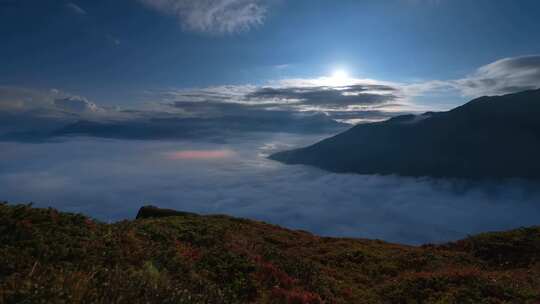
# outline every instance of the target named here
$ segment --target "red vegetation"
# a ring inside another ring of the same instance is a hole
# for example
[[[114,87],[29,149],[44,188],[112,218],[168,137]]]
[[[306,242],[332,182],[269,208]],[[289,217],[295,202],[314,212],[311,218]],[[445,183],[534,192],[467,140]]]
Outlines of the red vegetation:
[[[199,216],[187,213],[176,213],[159,218],[152,217],[112,224],[104,224],[80,215],[61,213],[51,209],[36,209],[25,205],[13,206],[0,203],[0,303],[276,303],[280,304],[349,303],[540,303],[540,228],[528,228],[505,232],[483,234],[450,244],[414,247],[367,240],[318,237],[302,231],[292,231],[268,224],[223,216]]]

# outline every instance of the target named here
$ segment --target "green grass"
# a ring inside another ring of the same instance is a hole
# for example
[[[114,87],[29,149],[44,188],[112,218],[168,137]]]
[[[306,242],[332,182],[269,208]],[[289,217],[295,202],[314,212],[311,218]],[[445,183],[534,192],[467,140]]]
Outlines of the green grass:
[[[415,247],[368,240],[319,237],[302,231],[294,231],[259,222],[223,216],[201,216],[190,214],[166,218],[125,221],[112,224],[100,223],[81,215],[61,213],[53,209],[39,209],[24,205],[0,204],[0,303],[540,303],[540,228],[525,228],[507,232],[483,234],[450,244]]]

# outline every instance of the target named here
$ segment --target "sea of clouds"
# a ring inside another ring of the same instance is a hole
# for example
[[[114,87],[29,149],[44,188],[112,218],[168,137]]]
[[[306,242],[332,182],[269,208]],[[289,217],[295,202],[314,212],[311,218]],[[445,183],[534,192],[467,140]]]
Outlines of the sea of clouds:
[[[41,143],[0,143],[0,199],[12,203],[33,202],[40,207],[50,206],[66,211],[84,213],[105,222],[134,218],[139,207],[145,204],[153,204],[161,207],[207,214],[224,214],[261,220],[291,228],[307,230],[321,235],[382,239],[387,241],[414,244],[455,240],[474,233],[540,224],[540,183],[519,180],[472,182],[439,179],[329,173],[312,167],[284,165],[267,159],[269,153],[314,142],[322,136],[279,134],[273,133],[256,135],[225,144],[166,141],[113,140],[89,138],[76,138],[59,142]]]

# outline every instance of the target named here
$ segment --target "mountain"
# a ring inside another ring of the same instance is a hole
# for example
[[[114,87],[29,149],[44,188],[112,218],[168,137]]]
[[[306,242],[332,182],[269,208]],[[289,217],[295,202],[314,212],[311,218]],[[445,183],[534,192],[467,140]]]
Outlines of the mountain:
[[[137,220],[105,224],[77,214],[63,213],[53,209],[39,209],[26,205],[11,205],[1,203],[0,211],[0,303],[299,303],[303,304],[318,303],[538,303],[540,299],[540,227],[524,228],[506,232],[486,233],[448,244],[415,247],[370,240],[320,237],[304,231],[295,231],[264,223],[220,215],[206,216],[151,207],[142,208]]]
[[[179,114],[159,113],[144,114],[143,112],[131,111],[119,112],[126,117],[107,117],[95,117],[90,120],[79,115],[73,115],[33,111],[34,112],[7,113],[0,110],[0,141],[17,142],[46,142],[63,140],[69,137],[85,136],[100,138],[131,140],[204,140],[212,142],[224,142],[232,138],[251,137],[255,133],[331,134],[346,130],[349,124],[338,122],[324,114],[310,113],[297,113],[281,110],[261,110],[240,114],[229,113],[225,115],[192,117],[183,117]]]
[[[305,148],[272,154],[269,158],[289,164],[302,164],[316,166],[330,171],[369,174],[395,174],[407,176],[420,176],[470,178],[509,178],[514,177],[540,179],[540,90],[532,90],[519,93],[500,96],[478,98],[447,112],[430,112],[419,115],[406,115],[393,118],[383,122],[358,125],[342,133]]]

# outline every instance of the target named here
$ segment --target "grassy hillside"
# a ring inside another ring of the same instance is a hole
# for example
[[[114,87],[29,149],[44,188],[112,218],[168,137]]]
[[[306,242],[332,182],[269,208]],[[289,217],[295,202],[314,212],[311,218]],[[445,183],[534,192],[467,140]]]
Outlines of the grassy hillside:
[[[259,222],[223,216],[202,216],[187,214],[173,217],[144,219],[108,224],[100,223],[81,215],[61,213],[53,209],[38,209],[25,205],[0,204],[0,303],[540,303],[540,228],[529,228],[500,233],[487,233],[449,244],[414,247],[369,240],[330,238],[319,237],[306,232],[289,230]]]

